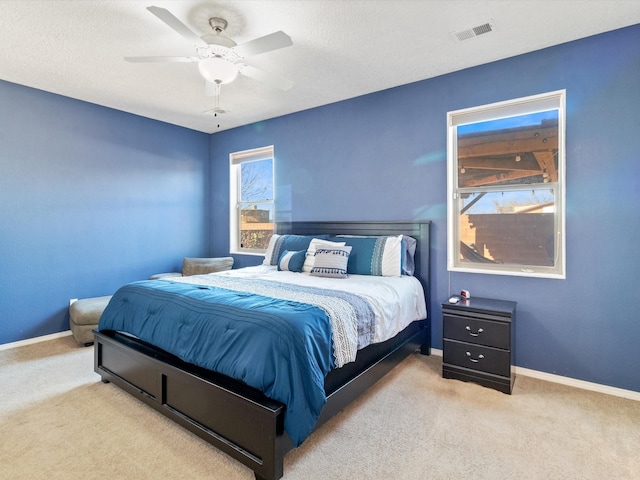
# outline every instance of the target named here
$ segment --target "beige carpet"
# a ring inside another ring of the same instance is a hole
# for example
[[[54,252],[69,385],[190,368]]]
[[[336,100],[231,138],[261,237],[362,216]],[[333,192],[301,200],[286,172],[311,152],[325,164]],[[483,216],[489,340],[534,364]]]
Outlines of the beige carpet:
[[[302,446],[286,455],[284,479],[629,479],[640,479],[640,403],[518,376],[512,397],[477,385],[441,379],[441,358],[413,355],[402,363],[359,400],[310,437]],[[78,347],[70,336],[55,340],[0,352],[0,479],[45,479],[252,479],[252,472],[109,383],[104,385],[93,371],[93,348]]]

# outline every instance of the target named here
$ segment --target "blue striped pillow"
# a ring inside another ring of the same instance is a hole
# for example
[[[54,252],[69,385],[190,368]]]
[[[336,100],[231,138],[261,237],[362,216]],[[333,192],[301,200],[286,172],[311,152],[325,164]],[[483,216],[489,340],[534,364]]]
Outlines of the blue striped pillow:
[[[264,265],[277,265],[282,252],[286,250],[293,251],[306,250],[313,238],[320,238],[325,239],[328,235],[312,236],[306,236],[289,234],[285,235],[273,234],[271,238],[265,254]]]
[[[282,271],[301,272],[306,256],[306,250],[294,251],[286,250],[282,252],[278,261],[277,270]]]
[[[348,272],[351,274],[366,275],[389,276],[401,276],[404,257],[403,235],[393,236],[359,236],[341,235],[329,238],[333,241],[338,240],[346,241],[346,245],[353,247],[351,252],[348,264]]]

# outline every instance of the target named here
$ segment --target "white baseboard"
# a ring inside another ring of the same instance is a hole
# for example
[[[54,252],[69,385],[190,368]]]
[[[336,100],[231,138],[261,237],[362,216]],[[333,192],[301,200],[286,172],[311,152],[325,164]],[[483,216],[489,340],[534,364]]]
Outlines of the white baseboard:
[[[6,350],[33,344],[42,342],[54,339],[72,335],[71,329],[67,331],[41,336],[15,342],[0,345],[0,351]]]
[[[637,401],[640,401],[640,392],[633,391],[580,380],[516,366],[515,371],[516,374],[530,377],[574,387],[629,399]],[[33,338],[11,343],[0,345],[0,351],[6,350],[50,340],[71,335],[73,333],[69,330],[53,334]],[[431,348],[431,354],[442,357],[442,350]]]
[[[561,384],[573,387],[606,394],[638,401],[640,401],[640,392],[633,391],[585,381],[525,368],[516,366],[515,371],[516,375],[521,375]],[[431,354],[442,357],[442,350],[431,348]]]

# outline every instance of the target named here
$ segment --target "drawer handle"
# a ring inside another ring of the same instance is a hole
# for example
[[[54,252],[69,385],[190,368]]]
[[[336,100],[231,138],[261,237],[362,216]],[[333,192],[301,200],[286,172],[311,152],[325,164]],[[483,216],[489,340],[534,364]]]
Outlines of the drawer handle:
[[[466,354],[470,361],[474,363],[478,363],[480,360],[484,358],[484,355],[482,354],[479,355],[477,359],[472,358],[471,356],[471,352],[467,351]]]
[[[470,335],[475,337],[479,336],[479,334],[483,332],[483,329],[481,328],[480,327],[477,331],[477,333],[472,332],[470,326],[466,326],[466,330],[468,331]]]

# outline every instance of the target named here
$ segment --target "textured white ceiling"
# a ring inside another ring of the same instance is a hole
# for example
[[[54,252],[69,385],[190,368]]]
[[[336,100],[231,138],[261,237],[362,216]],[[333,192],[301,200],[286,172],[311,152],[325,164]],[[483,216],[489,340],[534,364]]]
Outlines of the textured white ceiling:
[[[239,1],[83,0],[0,0],[0,79],[205,132],[212,133],[432,77],[611,30],[640,23],[640,0],[243,0]],[[214,98],[204,96],[204,82],[195,63],[137,64],[123,61],[123,56],[194,55],[194,47],[146,9],[150,4],[166,8],[199,35],[210,32],[209,16],[225,17],[230,24],[225,34],[240,43],[280,30],[291,36],[294,46],[252,57],[252,64],[296,82],[290,91],[279,91],[242,75],[233,83],[222,87],[219,107],[228,111],[217,118],[203,112],[215,107]],[[492,18],[496,31],[462,42],[455,41],[449,33],[481,25]]]

